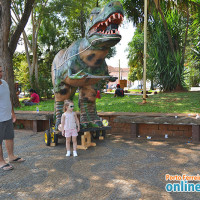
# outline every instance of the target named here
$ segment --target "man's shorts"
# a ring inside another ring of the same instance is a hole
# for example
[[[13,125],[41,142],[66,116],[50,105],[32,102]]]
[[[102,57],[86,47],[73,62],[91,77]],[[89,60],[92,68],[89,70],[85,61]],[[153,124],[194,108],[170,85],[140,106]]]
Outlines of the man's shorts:
[[[78,136],[77,130],[76,129],[73,129],[69,130],[65,130],[65,137]]]
[[[12,119],[2,122],[0,122],[0,144],[2,144],[2,141],[5,140],[9,140],[14,138],[14,131]]]

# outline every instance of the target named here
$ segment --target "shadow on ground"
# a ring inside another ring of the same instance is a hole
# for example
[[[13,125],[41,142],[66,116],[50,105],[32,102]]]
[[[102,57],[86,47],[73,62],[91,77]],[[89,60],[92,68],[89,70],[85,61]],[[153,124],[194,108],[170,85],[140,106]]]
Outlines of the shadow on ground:
[[[88,150],[78,150],[79,156],[75,158],[71,157],[66,157],[65,142],[64,138],[59,138],[59,145],[55,147],[47,147],[44,142],[42,133],[35,134],[31,132],[17,130],[15,136],[15,152],[19,155],[26,159],[26,163],[14,164],[15,169],[8,172],[4,172],[0,171],[0,199],[43,199],[68,199],[73,200],[96,199],[100,200],[127,199],[135,200],[140,199],[164,199],[168,200],[175,199],[199,199],[199,194],[194,192],[183,193],[171,192],[169,193],[164,190],[167,183],[174,183],[169,181],[165,181],[165,174],[178,175],[186,174],[189,175],[195,175],[199,174],[200,149],[199,145],[176,140],[148,140],[140,138],[136,140],[124,139],[119,137],[109,136],[103,141],[96,140],[98,146],[89,148]],[[3,145],[5,158],[7,155]]]

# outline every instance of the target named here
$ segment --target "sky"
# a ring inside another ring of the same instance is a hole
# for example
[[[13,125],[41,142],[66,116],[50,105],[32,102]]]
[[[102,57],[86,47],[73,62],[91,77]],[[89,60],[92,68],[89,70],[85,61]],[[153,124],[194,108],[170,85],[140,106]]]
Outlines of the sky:
[[[122,37],[121,41],[115,46],[117,51],[115,56],[109,59],[106,59],[107,66],[108,65],[114,67],[119,67],[119,58],[120,60],[120,67],[123,68],[128,68],[128,62],[127,58],[128,54],[128,51],[124,51],[128,48],[128,44],[132,39],[132,38],[134,35],[135,27],[133,27],[133,22],[128,22],[128,20],[124,19],[123,25],[119,28],[120,33]]]

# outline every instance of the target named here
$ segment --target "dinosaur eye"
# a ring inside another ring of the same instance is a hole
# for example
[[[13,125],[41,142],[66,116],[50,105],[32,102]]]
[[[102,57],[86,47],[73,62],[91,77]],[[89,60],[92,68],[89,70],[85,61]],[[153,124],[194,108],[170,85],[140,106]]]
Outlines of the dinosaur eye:
[[[108,7],[112,7],[113,5],[112,1],[108,6]]]

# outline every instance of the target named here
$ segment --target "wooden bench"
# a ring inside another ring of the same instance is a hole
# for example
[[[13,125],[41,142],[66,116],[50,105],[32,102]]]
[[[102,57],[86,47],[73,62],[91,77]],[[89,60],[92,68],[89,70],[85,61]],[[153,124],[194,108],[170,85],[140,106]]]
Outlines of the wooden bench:
[[[21,126],[22,127],[25,129],[29,129],[34,131],[35,132],[43,131],[50,128],[50,124],[53,120],[53,112],[50,112],[42,111],[38,113],[35,111],[15,111],[16,116],[17,120],[15,124],[15,127]]]
[[[191,126],[192,133],[191,134],[193,143],[199,143],[200,141],[200,118],[196,118],[196,115],[188,116],[177,116],[173,115],[173,116],[166,115],[154,116],[156,115],[151,116],[147,115],[147,116],[142,115],[138,116],[137,115],[133,116],[117,116],[114,120],[114,122],[119,123],[130,123],[131,125],[131,134],[133,138],[137,138],[139,134],[139,131],[138,126],[142,124],[155,125],[155,124],[160,125],[164,125],[168,126],[173,125],[178,125]]]

